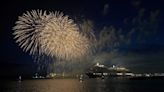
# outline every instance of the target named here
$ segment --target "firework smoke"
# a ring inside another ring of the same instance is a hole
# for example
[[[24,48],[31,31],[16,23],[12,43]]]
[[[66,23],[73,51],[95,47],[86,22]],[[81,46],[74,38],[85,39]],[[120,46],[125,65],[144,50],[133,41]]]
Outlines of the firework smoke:
[[[97,41],[96,37],[94,33],[94,23],[90,20],[84,20],[80,23],[79,24],[79,29],[82,35],[88,38],[92,46],[92,52],[96,52],[93,50],[96,50],[96,45]]]
[[[42,10],[36,10],[38,11],[33,10],[33,11],[25,13],[21,16],[19,18],[17,22],[16,21],[16,26],[12,29],[16,31],[13,34],[15,37],[17,43],[19,43],[19,45],[25,52],[29,51],[31,55],[40,54],[45,54],[53,57],[54,56],[58,59],[71,60],[76,59],[83,58],[89,54],[91,53],[91,47],[90,42],[87,37],[83,36],[79,31],[79,29],[72,19],[69,19],[68,16],[64,16],[63,13],[55,12],[56,13],[50,12],[47,13],[46,11],[42,12]]]

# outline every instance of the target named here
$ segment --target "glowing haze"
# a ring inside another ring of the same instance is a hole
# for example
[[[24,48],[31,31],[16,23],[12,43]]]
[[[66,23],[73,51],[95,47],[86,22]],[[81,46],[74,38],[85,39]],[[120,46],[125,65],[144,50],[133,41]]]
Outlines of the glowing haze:
[[[16,20],[16,26],[12,28],[15,30],[13,34],[15,36],[14,38],[19,45],[25,52],[29,52],[31,56],[32,55],[37,55],[46,54],[46,55],[54,57],[54,56],[58,59],[66,60],[67,61],[79,59],[84,58],[84,57],[89,55],[92,51],[91,48],[92,46],[90,41],[89,38],[88,38],[80,32],[78,27],[74,22],[74,21],[67,16],[66,16],[62,13],[58,12],[52,13],[54,12],[48,12],[40,10],[33,10],[29,12],[28,11],[21,16],[20,15],[17,22]]]

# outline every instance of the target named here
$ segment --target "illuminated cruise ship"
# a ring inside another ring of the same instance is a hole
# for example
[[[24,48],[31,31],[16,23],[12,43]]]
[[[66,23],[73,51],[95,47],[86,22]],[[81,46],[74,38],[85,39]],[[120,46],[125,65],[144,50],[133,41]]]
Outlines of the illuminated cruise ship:
[[[93,66],[94,67],[89,68],[87,72],[86,71],[86,76],[87,74],[89,78],[105,77],[122,77],[129,76],[133,76],[135,75],[131,72],[129,71],[131,70],[124,68],[126,67],[119,67],[114,65],[111,67],[109,67],[109,68],[104,65],[102,65],[98,63]]]

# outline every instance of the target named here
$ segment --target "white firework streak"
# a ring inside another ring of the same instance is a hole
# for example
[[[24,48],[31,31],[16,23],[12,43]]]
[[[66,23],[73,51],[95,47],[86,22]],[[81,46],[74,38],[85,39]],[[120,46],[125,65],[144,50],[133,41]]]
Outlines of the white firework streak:
[[[37,53],[41,54],[42,52],[42,48],[40,46],[40,40],[41,42],[40,36],[42,35],[40,35],[43,30],[44,27],[47,23],[53,16],[53,13],[46,14],[48,13],[46,11],[42,12],[42,10],[38,11],[40,10],[35,11],[35,10],[30,11],[32,12],[23,13],[23,15],[18,17],[20,18],[16,22],[16,26],[12,28],[14,29],[12,30],[15,30],[13,34],[14,35],[15,35],[14,39],[18,39],[15,41],[20,44],[19,45],[25,52],[29,51],[31,55],[35,54],[39,54]]]
[[[42,36],[42,43],[41,43],[44,49],[47,54],[54,55],[60,59],[64,59],[63,58],[68,60],[75,59],[79,59],[77,58],[82,57],[90,53],[90,41],[84,36],[82,36],[78,30],[79,30],[76,24],[73,23],[73,20],[69,19],[68,20],[68,16],[63,16],[63,14],[61,13],[55,13],[55,17],[47,24],[43,32],[42,32],[44,36]]]
[[[91,44],[87,37],[86,37],[81,34],[80,35],[79,29],[72,19],[69,19],[68,16],[64,16],[63,13],[55,12],[55,14],[51,12],[50,11],[48,15],[45,10],[43,13],[42,10],[38,10],[36,11],[34,10],[30,12],[27,12],[27,14],[24,13],[22,17],[21,15],[16,23],[16,25],[13,29],[16,31],[13,33],[15,36],[16,42],[20,44],[19,45],[25,52],[29,51],[31,55],[38,54],[43,54],[43,53],[51,56],[55,56],[58,59],[70,60],[83,58],[89,54],[91,54]]]

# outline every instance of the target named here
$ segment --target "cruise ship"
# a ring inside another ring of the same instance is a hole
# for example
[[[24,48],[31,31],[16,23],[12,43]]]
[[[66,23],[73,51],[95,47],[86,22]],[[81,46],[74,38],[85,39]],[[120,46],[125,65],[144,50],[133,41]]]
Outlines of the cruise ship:
[[[124,77],[127,76],[125,77],[130,76],[134,76],[134,74],[128,69],[124,67],[120,67],[113,65],[112,67],[108,67],[104,65],[97,63],[95,65],[87,70],[86,75],[88,75],[89,78],[93,78],[102,77],[100,78],[109,77]]]

